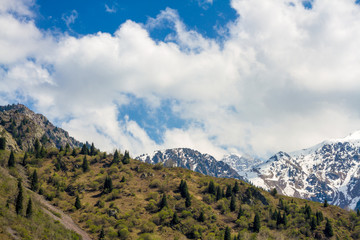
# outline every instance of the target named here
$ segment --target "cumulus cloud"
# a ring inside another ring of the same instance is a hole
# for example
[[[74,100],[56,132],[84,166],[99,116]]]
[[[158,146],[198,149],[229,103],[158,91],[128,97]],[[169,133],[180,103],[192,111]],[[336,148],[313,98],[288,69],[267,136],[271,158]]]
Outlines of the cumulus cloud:
[[[73,10],[67,13],[65,13],[62,15],[62,19],[65,23],[68,29],[72,31],[71,25],[75,23],[75,22],[78,17],[78,12],[75,10]]]
[[[0,8],[0,26],[10,29],[0,33],[0,63],[0,103],[20,101],[33,102],[38,110],[60,125],[81,141],[92,141],[101,148],[110,151],[115,148],[128,149],[135,155],[161,148],[180,147],[191,147],[214,155],[219,158],[226,152],[244,152],[265,157],[279,150],[290,151],[308,147],[327,138],[341,137],[360,128],[360,112],[356,103],[360,101],[359,45],[357,40],[360,35],[360,7],[351,1],[315,0],[311,9],[305,9],[300,0],[288,1],[233,0],[231,4],[239,15],[238,19],[227,26],[228,37],[221,44],[187,28],[175,10],[167,8],[143,25],[129,20],[121,25],[115,33],[99,33],[77,37],[65,35],[54,38],[38,29],[32,20],[25,20],[17,17],[9,10],[14,9],[30,17],[29,1],[6,1],[6,7]],[[150,112],[166,102],[173,115],[185,122],[181,128],[164,126],[162,142],[153,141],[144,127],[125,112],[121,112],[124,106],[132,106],[132,98],[144,100]],[[173,32],[163,41],[153,41],[148,32],[160,27],[172,28]],[[63,17],[69,26],[77,19],[77,12]]]

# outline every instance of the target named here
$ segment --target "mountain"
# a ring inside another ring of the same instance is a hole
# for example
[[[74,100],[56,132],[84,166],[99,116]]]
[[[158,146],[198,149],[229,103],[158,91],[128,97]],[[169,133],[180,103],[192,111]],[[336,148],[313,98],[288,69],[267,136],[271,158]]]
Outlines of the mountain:
[[[217,161],[215,158],[208,154],[203,154],[195,150],[187,148],[174,148],[160,151],[156,151],[152,154],[144,154],[136,158],[144,162],[153,164],[162,163],[166,166],[173,167],[180,167],[184,168],[207,175],[217,177],[230,178],[243,179],[234,169],[232,169],[229,165],[222,161]]]
[[[231,167],[238,172],[240,176],[246,176],[246,173],[250,171],[253,167],[263,162],[261,159],[252,157],[248,155],[240,155],[232,153],[233,154],[226,155],[220,160],[226,163]]]
[[[360,208],[360,132],[356,132],[342,139],[335,139],[326,141],[307,149],[291,153],[279,152],[264,163],[254,166],[251,171],[247,173],[246,178],[253,183],[266,189],[276,188],[281,194],[308,199],[315,201],[322,202],[326,199],[330,203],[345,208]]]
[[[58,148],[63,147],[68,143],[71,148],[75,147],[79,147],[83,144],[69,136],[68,132],[53,125],[45,116],[35,113],[22,104],[15,104],[17,105],[0,106],[0,137],[4,137],[7,142],[7,148],[15,150],[27,150],[33,147],[36,139],[38,139],[46,148],[54,147]]]

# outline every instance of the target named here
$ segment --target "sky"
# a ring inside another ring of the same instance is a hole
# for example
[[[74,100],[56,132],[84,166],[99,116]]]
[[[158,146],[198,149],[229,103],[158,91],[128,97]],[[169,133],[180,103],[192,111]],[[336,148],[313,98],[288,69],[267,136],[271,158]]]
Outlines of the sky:
[[[360,1],[346,0],[315,0],[311,1],[293,0],[178,0],[164,1],[97,0],[57,1],[33,0],[0,0],[0,105],[23,103],[36,112],[43,114],[56,125],[63,128],[80,141],[94,142],[98,148],[111,152],[115,149],[128,150],[133,157],[160,149],[180,147],[189,147],[214,156],[219,159],[226,153],[246,154],[262,158],[266,158],[279,151],[289,152],[309,147],[329,138],[340,138],[360,129],[360,43]]]

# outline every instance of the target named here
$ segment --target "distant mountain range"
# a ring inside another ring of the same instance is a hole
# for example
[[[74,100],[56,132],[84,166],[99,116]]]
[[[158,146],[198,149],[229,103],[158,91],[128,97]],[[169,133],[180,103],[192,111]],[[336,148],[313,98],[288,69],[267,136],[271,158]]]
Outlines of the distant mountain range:
[[[15,104],[17,105],[0,106],[0,137],[4,137],[6,140],[8,149],[17,150],[27,150],[33,147],[36,139],[40,141],[42,145],[47,148],[52,147],[58,147],[56,148],[65,147],[67,143],[71,148],[76,147],[80,147],[82,143],[69,136],[68,132],[60,128],[54,126],[45,116],[35,113],[22,104]]]

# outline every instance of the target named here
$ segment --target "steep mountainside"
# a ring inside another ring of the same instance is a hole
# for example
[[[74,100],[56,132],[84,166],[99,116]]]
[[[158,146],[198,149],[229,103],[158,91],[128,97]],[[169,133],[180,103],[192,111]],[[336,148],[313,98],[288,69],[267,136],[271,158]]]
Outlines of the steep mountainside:
[[[222,161],[226,163],[231,167],[238,172],[240,176],[245,176],[247,172],[248,172],[255,166],[263,162],[263,161],[257,158],[253,158],[253,157],[246,155],[230,154],[223,157]]]
[[[289,154],[282,152],[277,153],[266,162],[256,166],[245,176],[253,183],[266,189],[276,188],[281,193],[290,196],[294,196],[321,202],[326,199],[330,203],[344,208],[348,207],[352,209],[360,207],[360,132],[357,132],[343,139],[336,139],[323,142],[311,148],[295,152]]]
[[[162,163],[166,166],[173,167],[180,167],[184,168],[207,175],[217,177],[221,177],[242,179],[242,177],[233,169],[227,164],[222,161],[218,161],[212,156],[207,154],[203,154],[195,150],[190,149],[186,148],[176,148],[174,149],[170,149],[159,151],[155,151],[152,155],[146,154],[140,156],[135,159],[141,160],[141,161],[154,164],[158,163]]]
[[[47,118],[40,114],[36,114],[25,106],[20,104],[15,105],[0,106],[0,137],[5,137],[7,142],[7,148],[17,150],[21,149],[26,150],[34,146],[35,139],[38,139],[45,147],[55,147],[59,148],[67,144],[71,147],[77,147],[82,146],[80,142],[69,136],[69,133],[60,128],[54,126]]]

